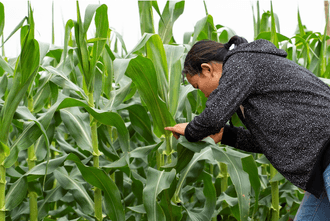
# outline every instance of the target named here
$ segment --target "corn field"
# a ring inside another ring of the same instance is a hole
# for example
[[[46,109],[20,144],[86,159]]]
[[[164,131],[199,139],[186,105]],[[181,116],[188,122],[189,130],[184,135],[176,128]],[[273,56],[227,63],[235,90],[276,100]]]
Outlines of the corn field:
[[[47,44],[36,41],[33,11],[33,6],[29,5],[27,14],[5,39],[3,35],[5,6],[0,2],[0,27],[1,47],[14,35],[20,35],[21,52],[18,57],[8,59],[3,48],[0,58],[0,220],[62,220],[163,221],[252,220],[269,221],[293,219],[304,195],[304,191],[293,185],[273,168],[263,154],[248,153],[222,144],[215,144],[210,137],[192,144],[182,136],[177,140],[164,127],[190,121],[204,110],[206,99],[202,92],[195,89],[187,82],[183,83],[181,72],[186,53],[196,41],[207,39],[225,43],[236,33],[232,29],[214,23],[205,3],[205,17],[197,22],[193,31],[183,34],[184,44],[177,44],[172,32],[174,23],[184,11],[185,1],[168,1],[161,12],[156,1],[139,1],[140,25],[142,36],[132,51],[127,51],[122,36],[115,30],[110,28],[107,5],[89,5],[84,9],[80,9],[77,1],[76,20],[68,20],[65,24],[64,47],[54,47],[54,41]],[[327,44],[326,26],[323,33],[307,31],[297,10],[297,31],[293,37],[281,36],[279,20],[271,6],[269,11],[260,14],[259,2],[255,6],[254,25],[255,39],[268,39],[288,53],[288,58],[303,66],[328,83],[330,74],[330,49]],[[96,24],[93,38],[86,38],[92,22]],[[244,126],[234,114],[232,120],[235,126]],[[153,12],[160,16],[159,23],[154,25]],[[155,34],[155,25],[159,26]],[[80,16],[85,9],[84,17]]]

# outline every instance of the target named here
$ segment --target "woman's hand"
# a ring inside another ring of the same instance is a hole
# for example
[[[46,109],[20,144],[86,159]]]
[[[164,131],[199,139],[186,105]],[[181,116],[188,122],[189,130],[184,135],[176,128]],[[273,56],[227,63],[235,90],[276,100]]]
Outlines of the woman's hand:
[[[223,134],[224,130],[224,128],[222,128],[219,133],[217,133],[209,136],[214,140],[215,144],[216,143],[220,142],[222,139]]]
[[[165,127],[164,129],[172,132],[174,137],[177,139],[179,139],[180,135],[185,135],[184,133],[185,129],[188,124],[189,123],[179,123],[181,124],[177,124],[173,127]]]
[[[172,132],[174,137],[177,139],[179,139],[180,135],[185,135],[184,133],[185,129],[188,124],[189,123],[179,123],[181,124],[177,124],[173,127],[165,127],[164,129]],[[209,136],[214,140],[215,144],[216,143],[220,142],[222,139],[223,134],[224,130],[224,128],[222,128],[219,133],[217,133]]]

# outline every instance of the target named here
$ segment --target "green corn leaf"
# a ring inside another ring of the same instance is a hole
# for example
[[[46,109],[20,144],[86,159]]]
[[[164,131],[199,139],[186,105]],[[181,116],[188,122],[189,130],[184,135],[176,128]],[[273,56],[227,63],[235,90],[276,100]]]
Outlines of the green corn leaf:
[[[102,77],[103,73],[101,69],[100,69],[102,65],[99,63],[98,63],[94,72],[94,89],[93,94],[94,106],[97,108],[99,108],[100,104],[100,102],[102,91]]]
[[[212,177],[209,173],[203,172],[199,178],[203,179],[203,184],[204,188],[203,189],[203,193],[205,197],[205,204],[202,210],[197,212],[193,210],[186,208],[188,215],[189,216],[191,220],[202,221],[207,220],[211,220],[212,217],[215,209],[216,203],[216,193],[215,188],[212,181]]]
[[[82,184],[76,180],[73,176],[68,174],[66,170],[62,167],[60,167],[54,171],[54,175],[56,179],[62,187],[63,188],[72,192],[73,196],[82,209],[83,212],[87,214],[91,214],[94,210],[94,203],[92,199],[90,197]]]
[[[141,135],[149,144],[153,144],[155,143],[152,132],[150,119],[148,114],[146,110],[143,106],[139,105],[134,105],[130,106],[126,109],[129,111],[129,115],[131,122],[131,124],[135,131]]]
[[[212,154],[212,150],[209,146],[202,149],[200,153],[196,153],[187,166],[180,172],[180,176],[174,196],[175,201],[179,202],[182,201],[181,192],[182,188],[186,185],[198,179],[204,168],[204,163],[206,159],[210,163],[215,163]]]
[[[126,55],[127,53],[127,49],[124,41],[122,35],[112,28],[110,27],[111,32],[114,33],[115,33],[116,39],[116,41],[119,40],[122,48],[124,51]],[[112,59],[114,59],[113,57]]]
[[[50,92],[50,88],[49,84],[46,84],[38,90],[36,94],[34,95],[33,100],[33,112],[39,112],[47,103],[48,98],[49,100]]]
[[[133,170],[131,178],[132,182],[132,190],[137,199],[137,203],[139,204],[143,202],[143,188],[145,183],[146,183],[145,179],[144,182],[135,177],[137,173],[136,174]]]
[[[126,207],[129,209],[137,213],[144,214],[146,214],[147,213],[143,204],[140,205],[132,207]]]
[[[78,0],[77,3],[77,21],[74,25],[76,42],[77,44],[76,52],[79,62],[81,66],[81,71],[84,77],[86,87],[92,86],[91,78],[90,67],[89,58],[89,54],[87,46],[87,40],[86,42],[87,36],[87,30],[84,30],[84,24],[82,23]],[[92,10],[92,8],[96,10],[95,6],[91,6],[88,10]],[[87,29],[90,25],[86,23]],[[87,20],[88,16],[86,16]],[[89,20],[85,21],[88,22]]]
[[[153,1],[138,1],[139,12],[140,20],[140,25],[141,35],[143,35],[146,33],[155,33],[154,26],[153,13],[152,9],[153,5]]]
[[[181,1],[167,1],[167,2],[163,10],[163,12],[159,21],[159,25],[158,32],[164,44],[168,44],[171,42],[175,42],[174,40],[172,30],[173,32],[173,27],[174,23],[183,12],[184,11],[184,7],[185,1],[179,0]]]
[[[282,175],[283,174],[277,173],[276,174],[273,178],[269,180],[269,182],[273,182],[280,181],[286,178]]]
[[[99,188],[104,191],[105,205],[105,211],[111,220],[125,221],[125,215],[122,204],[120,200],[121,199],[119,191],[115,184],[105,172],[97,168],[93,167],[88,167],[82,164],[77,156],[70,154],[67,159],[75,162],[79,169],[84,179],[90,184]]]
[[[147,174],[147,182],[145,187],[143,190],[143,201],[145,209],[147,213],[148,220],[153,221],[164,221],[166,220],[164,212],[158,202],[157,197],[162,191],[168,189],[170,186],[172,182],[175,177],[175,171],[174,169],[169,172],[161,171],[156,170],[150,167],[149,168]]]
[[[242,166],[243,170],[249,174],[249,179],[251,183],[251,185],[255,193],[255,200],[254,213],[256,213],[258,208],[258,201],[260,193],[261,186],[261,182],[258,173],[258,169],[255,161],[251,154],[249,157],[246,157],[241,159],[242,163]],[[279,174],[281,173],[276,173]]]
[[[49,66],[45,66],[47,67],[43,67],[44,69],[50,73],[51,73],[51,76],[50,81],[64,89],[68,89],[76,91],[84,100],[88,101],[88,98],[84,91],[79,87],[72,82],[60,69]]]
[[[1,153],[0,161],[0,165],[1,165],[6,157],[9,156],[10,152],[10,149],[7,145],[0,141],[0,155]]]
[[[228,171],[237,193],[239,208],[239,216],[240,220],[248,220],[249,210],[250,194],[250,190],[251,186],[248,174],[242,169],[242,159],[249,156],[249,155],[241,153],[237,151],[232,150],[228,148],[224,152],[224,149],[217,146],[215,146],[212,149],[214,158],[220,162],[226,163],[228,167]]]
[[[207,8],[207,6],[205,0],[203,0],[204,7],[205,11],[205,14],[208,15],[209,14]]]
[[[260,9],[259,0],[257,0],[257,35],[255,37],[261,32],[260,28],[261,29],[260,25],[261,26]]]
[[[192,85],[189,84],[185,86],[184,85],[180,85],[179,99],[178,102],[177,109],[175,117],[175,119],[181,118],[180,117],[185,106],[185,102],[188,101],[187,97],[189,93],[195,90],[192,86]],[[187,118],[187,122],[191,122],[188,120]]]
[[[102,79],[102,86],[103,86],[102,90],[108,99],[113,89],[112,86],[114,79],[114,69],[113,60],[111,56],[112,53],[108,45],[105,45],[105,49],[107,49],[103,51],[102,57],[103,65],[104,65]]]
[[[139,147],[130,152],[129,155],[130,158],[139,158],[148,163],[148,155],[153,151],[159,148],[163,142],[158,142],[160,143],[152,145],[141,147]]]
[[[308,39],[305,39],[299,35],[295,35],[297,36],[291,37],[297,40],[296,41],[302,42],[304,47],[303,46],[302,52],[303,50],[304,66],[308,69],[309,69],[311,61],[310,52],[310,45],[308,41]]]
[[[200,153],[203,149],[208,147],[211,143],[212,145],[212,140],[214,144],[214,141],[210,138],[206,138],[202,141],[194,142],[189,142],[184,136],[180,136],[179,140],[178,141],[181,145],[190,150],[194,152]]]
[[[298,23],[299,31],[300,36],[304,36],[305,34],[304,27],[302,23],[299,11],[299,8],[297,14],[298,19]]]
[[[278,15],[275,13],[273,13],[275,21],[276,29],[279,34],[280,32],[280,27]]]
[[[159,94],[162,100],[166,103],[168,102],[167,98],[168,88],[168,66],[166,60],[166,55],[163,44],[160,37],[157,35],[152,35],[146,43],[146,49],[147,57],[152,61],[156,71]]]
[[[72,153],[76,155],[81,159],[85,159],[86,157],[83,153],[79,152],[79,150],[71,146],[70,144],[66,142],[62,134],[60,133],[56,133],[55,136],[56,142],[61,149],[67,154]]]
[[[138,43],[135,47],[129,54],[137,53],[138,52],[144,47],[146,47],[146,53],[148,58],[152,61],[156,71],[157,80],[159,93],[161,99],[167,103],[168,83],[168,66],[166,60],[166,54],[164,48],[164,47],[160,38],[159,35],[155,34],[149,34],[145,33],[142,37]]]
[[[271,3],[271,41],[278,49],[279,47],[278,40],[276,32],[277,32],[276,30],[276,26],[275,15],[274,17],[272,2]]]
[[[123,85],[126,85],[120,88],[121,89],[111,91],[110,96],[110,100],[108,100],[106,104],[102,107],[100,108],[103,110],[107,110],[112,111],[117,110],[117,109],[123,102],[129,94],[130,93],[132,89],[131,85],[132,81],[131,79],[127,77],[128,81],[125,82],[128,82]]]
[[[103,170],[105,168],[116,169],[127,168],[128,166],[128,155],[129,154],[125,153],[121,156],[121,158],[116,161],[113,162],[107,165],[102,166]]]
[[[28,187],[27,178],[26,176],[23,176],[15,182],[10,188],[8,192],[6,193],[5,208],[10,211],[16,207],[25,199]]]
[[[183,38],[183,44],[189,44],[190,41],[192,37],[193,33],[194,32],[185,32]]]
[[[3,75],[0,82],[0,98],[1,98],[5,95],[7,88],[8,83],[8,79],[7,75]]]
[[[217,41],[217,36],[216,29],[213,22],[213,18],[211,15],[207,15],[207,16],[203,18],[197,22],[194,28],[194,31],[192,43],[194,43],[197,41],[203,40],[207,39]]]
[[[48,148],[51,148],[44,143],[46,143],[45,138],[44,136],[41,136],[37,141],[35,144],[35,152],[37,159],[37,161],[40,161],[44,160],[48,152]],[[46,131],[48,139],[49,140],[53,140],[53,139],[55,132],[55,121],[53,120],[51,124],[49,126]]]
[[[2,36],[5,23],[5,17],[4,6],[0,1],[0,37]]]
[[[258,23],[258,18],[256,18],[254,10],[253,3],[251,3],[252,11],[253,18],[254,30],[254,39],[256,39],[256,37],[259,33],[258,32],[258,25],[257,27]]]
[[[92,57],[90,61],[90,68],[89,73],[91,74],[90,79],[94,79],[95,74],[96,70],[96,64],[100,58],[101,55],[106,43],[106,40],[108,36],[109,25],[107,11],[107,7],[104,3],[103,5],[97,7],[95,15],[96,36],[95,37],[103,40],[101,40],[96,41],[93,45],[92,50]],[[86,8],[84,25],[87,25],[86,18],[90,18],[90,17],[95,14],[93,12],[95,8],[91,5]],[[87,83],[90,93],[92,90],[93,86],[88,84]],[[86,26],[84,28],[86,32],[87,31]],[[90,82],[90,84],[94,83],[95,82]]]
[[[158,5],[157,1],[152,1],[152,6],[158,14],[162,20],[162,16],[160,11]]]
[[[27,22],[29,26],[29,30],[28,39],[26,40],[30,40],[34,39],[35,30],[34,29],[35,25],[34,21],[33,12],[30,2],[28,2],[28,15]]]
[[[265,32],[271,31],[271,21],[270,23],[271,14],[268,10],[267,12],[264,12],[261,17],[260,29],[260,33]]]
[[[119,159],[119,156],[111,140],[110,134],[109,131],[109,126],[103,125],[101,125],[98,129],[99,148],[100,151],[107,157],[113,161],[115,161]]]
[[[70,107],[80,106],[85,108],[94,118],[103,124],[107,125],[114,126],[117,128],[119,141],[121,147],[124,152],[127,152],[130,148],[128,131],[125,125],[123,120],[119,114],[112,112],[104,111],[92,108],[91,108],[84,102],[76,99],[70,98],[65,98],[60,104],[57,108],[58,110],[63,108]]]
[[[19,103],[22,99],[30,84],[33,80],[39,66],[39,56],[40,58],[38,42],[35,40],[30,40],[24,47],[21,54],[19,63],[15,75],[12,86],[5,103],[0,113],[0,129],[1,131],[0,136],[0,140],[6,143],[9,130],[13,116],[17,107]]]
[[[42,135],[43,135],[44,141],[44,143],[48,152],[49,153],[49,140],[45,129],[41,123],[33,116],[25,106],[19,106],[16,110],[16,116],[17,116],[21,119],[33,121],[40,130]],[[14,160],[16,160],[18,155],[17,146],[16,146],[18,142],[17,141],[21,139],[17,139],[14,144],[14,145],[10,148],[14,150],[8,157],[5,162],[5,167],[7,167],[7,168],[14,163]],[[49,154],[47,156],[47,164],[48,166],[49,158]]]
[[[83,25],[83,29],[82,29],[84,34],[86,34],[88,30],[93,18],[96,11],[99,7],[104,7],[102,4],[102,6],[95,4],[90,4],[86,7],[85,12],[84,21],[82,25]]]
[[[178,154],[177,159],[176,157],[174,161],[173,159],[173,165],[174,165],[177,172],[178,173],[179,173],[186,167],[193,157],[194,156],[194,152],[185,147],[179,143],[177,146],[177,152]],[[168,164],[167,166],[169,166]]]
[[[327,43],[326,38],[327,40],[327,27],[329,18],[326,19],[326,24],[324,29],[324,33],[321,39],[322,39],[320,54],[319,67],[319,76],[321,77],[325,77],[326,73],[327,60],[326,55]]]
[[[126,71],[130,61],[129,59],[115,59],[113,63],[114,67],[114,75],[115,83],[118,84],[121,80],[125,74]]]
[[[171,190],[172,185],[173,186],[175,191],[175,181],[176,181],[175,179],[172,183],[171,187],[168,190],[165,190],[161,195],[161,199],[160,204],[165,214],[166,218],[166,220],[182,220],[183,214],[183,207],[175,204],[171,202],[169,193]]]
[[[89,118],[89,114],[85,113],[81,113],[79,109],[77,107],[73,107],[71,108],[67,108],[60,110],[61,116],[62,119],[66,127],[71,135],[75,140],[77,144],[81,149],[86,150],[92,153],[93,149],[92,146],[91,133],[89,123],[90,125]]]
[[[46,174],[46,175],[51,174],[60,166],[63,165],[64,162],[69,155],[64,155],[60,157],[57,157],[59,158],[49,160],[49,163],[45,162],[43,162],[37,165],[27,172],[24,176],[26,176],[30,175],[28,178],[29,181],[37,178]]]
[[[177,111],[179,103],[180,93],[181,77],[182,77],[181,73],[182,69],[181,64],[181,58],[183,55],[184,51],[184,47],[167,45],[165,47],[167,61],[168,65],[168,83],[169,87],[168,92],[168,97],[167,99],[170,113],[174,117]]]
[[[14,29],[9,35],[6,39],[2,44],[1,47],[12,37],[12,34],[13,36],[16,32],[17,31],[21,28],[22,28],[25,21],[26,19],[27,21],[27,17],[24,17],[22,20]]]
[[[90,108],[85,102],[71,98],[65,98],[61,96],[56,104],[55,104],[45,113],[36,121],[29,123],[26,127],[22,133],[15,141],[11,147],[11,151],[10,156],[6,159],[5,163],[5,167],[8,168],[12,166],[16,162],[18,155],[19,151],[26,149],[30,146],[42,135],[46,135],[45,131],[39,128],[48,128],[56,110],[58,110],[69,107],[74,107],[81,106],[85,108],[92,116],[103,124],[117,127],[120,146],[125,153],[129,150],[129,136],[128,131],[120,115],[116,113],[104,111],[99,110]]]
[[[48,215],[47,203],[55,202],[61,199],[67,192],[66,190],[62,188],[58,183],[52,190],[46,191],[45,192],[45,197],[40,205],[38,205],[38,219],[41,219]]]
[[[158,35],[154,34],[147,33],[145,34],[144,34],[134,48],[130,51],[126,57],[127,58],[128,58],[133,54],[137,54],[139,55],[141,51],[145,46],[147,42],[148,42],[151,37],[156,36]]]
[[[21,27],[20,38],[21,42],[20,40],[21,44],[21,47],[22,49],[29,38],[29,25],[25,25]]]
[[[47,136],[46,132],[45,132],[44,128],[48,128],[49,125],[53,117],[56,110],[56,109],[63,99],[63,97],[60,97],[57,103],[55,104],[45,113],[37,120],[31,115],[33,117],[26,117],[26,119],[34,121],[28,124],[27,124],[23,131],[11,146],[11,151],[10,156],[6,159],[5,163],[5,167],[8,168],[12,166],[16,161],[20,150],[24,150],[31,146],[41,135]],[[25,107],[26,112],[30,112]],[[16,114],[18,113],[19,109],[17,109]],[[47,141],[46,145],[49,143]],[[46,140],[48,141],[48,137]]]
[[[49,160],[48,169],[47,166],[47,162],[42,162],[44,163],[39,164],[19,178],[11,187],[6,195],[6,209],[11,210],[18,206],[25,198],[27,190],[28,184],[27,186],[27,182],[40,177],[45,174],[50,174],[61,165],[62,165],[65,160],[68,156],[66,155],[53,160]]]
[[[153,120],[154,129],[154,133],[159,137],[165,133],[164,127],[175,125],[175,121],[168,110],[165,103],[158,97],[157,80],[156,73],[152,62],[148,59],[139,56],[131,60],[126,71],[126,75],[131,78],[138,89],[141,97],[146,104],[152,116]]]
[[[71,20],[68,20],[65,26],[65,32],[64,43],[63,52],[61,58],[61,60],[64,64],[65,62],[67,57],[69,41],[71,30],[74,26],[74,21],[70,19]]]
[[[219,38],[219,42],[225,44],[223,43],[227,43],[230,39],[232,37],[237,34],[235,32],[235,31],[227,27],[223,27],[219,29],[218,32],[221,32]]]
[[[272,32],[264,32],[260,33],[257,37],[256,40],[259,39],[263,39],[267,40],[272,41]],[[287,41],[291,41],[290,38],[279,33],[276,33],[276,37],[278,40],[278,42]]]
[[[13,74],[14,72],[13,68],[1,57],[0,58],[0,68],[9,73],[9,74]]]

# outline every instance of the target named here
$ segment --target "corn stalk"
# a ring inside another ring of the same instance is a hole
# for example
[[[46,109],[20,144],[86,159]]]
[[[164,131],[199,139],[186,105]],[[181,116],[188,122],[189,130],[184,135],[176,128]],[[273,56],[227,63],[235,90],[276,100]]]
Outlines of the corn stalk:
[[[27,91],[31,82],[33,81],[38,69],[40,56],[38,43],[33,37],[29,29],[23,27],[22,32],[23,36],[24,36],[22,40],[23,44],[21,54],[19,58],[18,64],[16,69],[14,75],[13,85],[10,91],[2,109],[0,113],[0,140],[2,147],[2,152],[7,153],[4,155],[1,154],[2,158],[0,160],[1,163],[0,168],[1,175],[0,173],[1,180],[0,187],[0,209],[1,207],[0,216],[0,221],[5,221],[5,188],[6,182],[5,178],[6,174],[6,170],[3,163],[9,151],[7,146],[8,138],[9,133],[12,120],[17,107]]]
[[[38,219],[38,211],[37,198],[38,196],[36,192],[30,189],[29,188],[29,192],[30,220],[33,221],[37,221]],[[32,144],[28,149],[28,159],[27,159],[29,171],[30,170],[36,165],[36,158],[37,160],[35,153],[34,144]],[[28,15],[28,19],[27,19],[29,26],[30,30],[30,34],[33,38],[34,36],[34,25],[33,12],[29,1],[28,4],[28,9],[29,7]],[[32,94],[28,94],[28,108],[32,114],[33,111],[33,98]]]
[[[75,35],[77,43],[77,50],[76,50],[80,64],[79,65],[80,69],[83,74],[84,82],[84,88],[85,92],[88,96],[88,104],[90,108],[95,108],[94,93],[95,75],[98,70],[97,67],[97,63],[100,57],[105,46],[109,28],[107,13],[107,5],[89,5],[86,9],[84,24],[81,19],[79,5],[77,0],[77,21],[75,24]],[[90,120],[92,144],[92,148],[94,167],[99,169],[99,160],[100,152],[98,148],[97,122],[91,114],[90,116]],[[102,214],[102,194],[101,189],[95,187],[94,193],[95,211],[95,215],[96,219],[100,221],[103,219]],[[95,13],[95,17],[96,35],[93,42],[93,46],[90,54],[89,54],[87,38],[87,30]]]
[[[280,205],[279,204],[279,196],[278,181],[273,181],[275,182],[270,182],[271,186],[272,200],[272,221],[277,221],[279,218]],[[279,47],[277,34],[276,30],[275,19],[273,11],[272,1],[271,3],[271,41],[277,48]],[[277,174],[277,170],[271,165],[270,166],[270,179],[271,179]]]
[[[35,221],[38,220],[38,211],[37,198],[38,196],[36,192],[32,190],[29,190],[30,215],[30,219],[31,221]],[[28,159],[27,159],[29,171],[30,170],[34,168],[36,164],[35,163],[37,159],[35,153],[34,144],[32,144],[28,149]],[[32,97],[28,99],[28,107],[31,112],[33,111],[33,99]]]

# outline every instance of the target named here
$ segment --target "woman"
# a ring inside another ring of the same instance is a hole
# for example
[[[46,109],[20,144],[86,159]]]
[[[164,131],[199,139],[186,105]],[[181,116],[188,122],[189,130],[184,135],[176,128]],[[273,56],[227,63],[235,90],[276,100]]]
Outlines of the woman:
[[[189,52],[185,60],[183,72],[191,85],[199,89],[208,97],[205,110],[188,124],[179,124],[165,129],[173,132],[174,136],[178,139],[180,135],[184,135],[188,141],[193,142],[201,140],[209,135],[216,141],[248,152],[263,153],[271,163],[285,178],[298,187],[306,191],[304,198],[298,211],[295,220],[330,220],[330,165],[330,115],[330,88],[308,70],[285,58],[287,55],[285,51],[277,48],[270,42],[266,40],[259,40],[249,43],[243,38],[234,36],[225,45],[211,41],[201,41],[196,43]],[[236,112],[247,129],[232,127],[226,124],[230,117]],[[229,50],[232,44],[236,46],[233,50]]]

